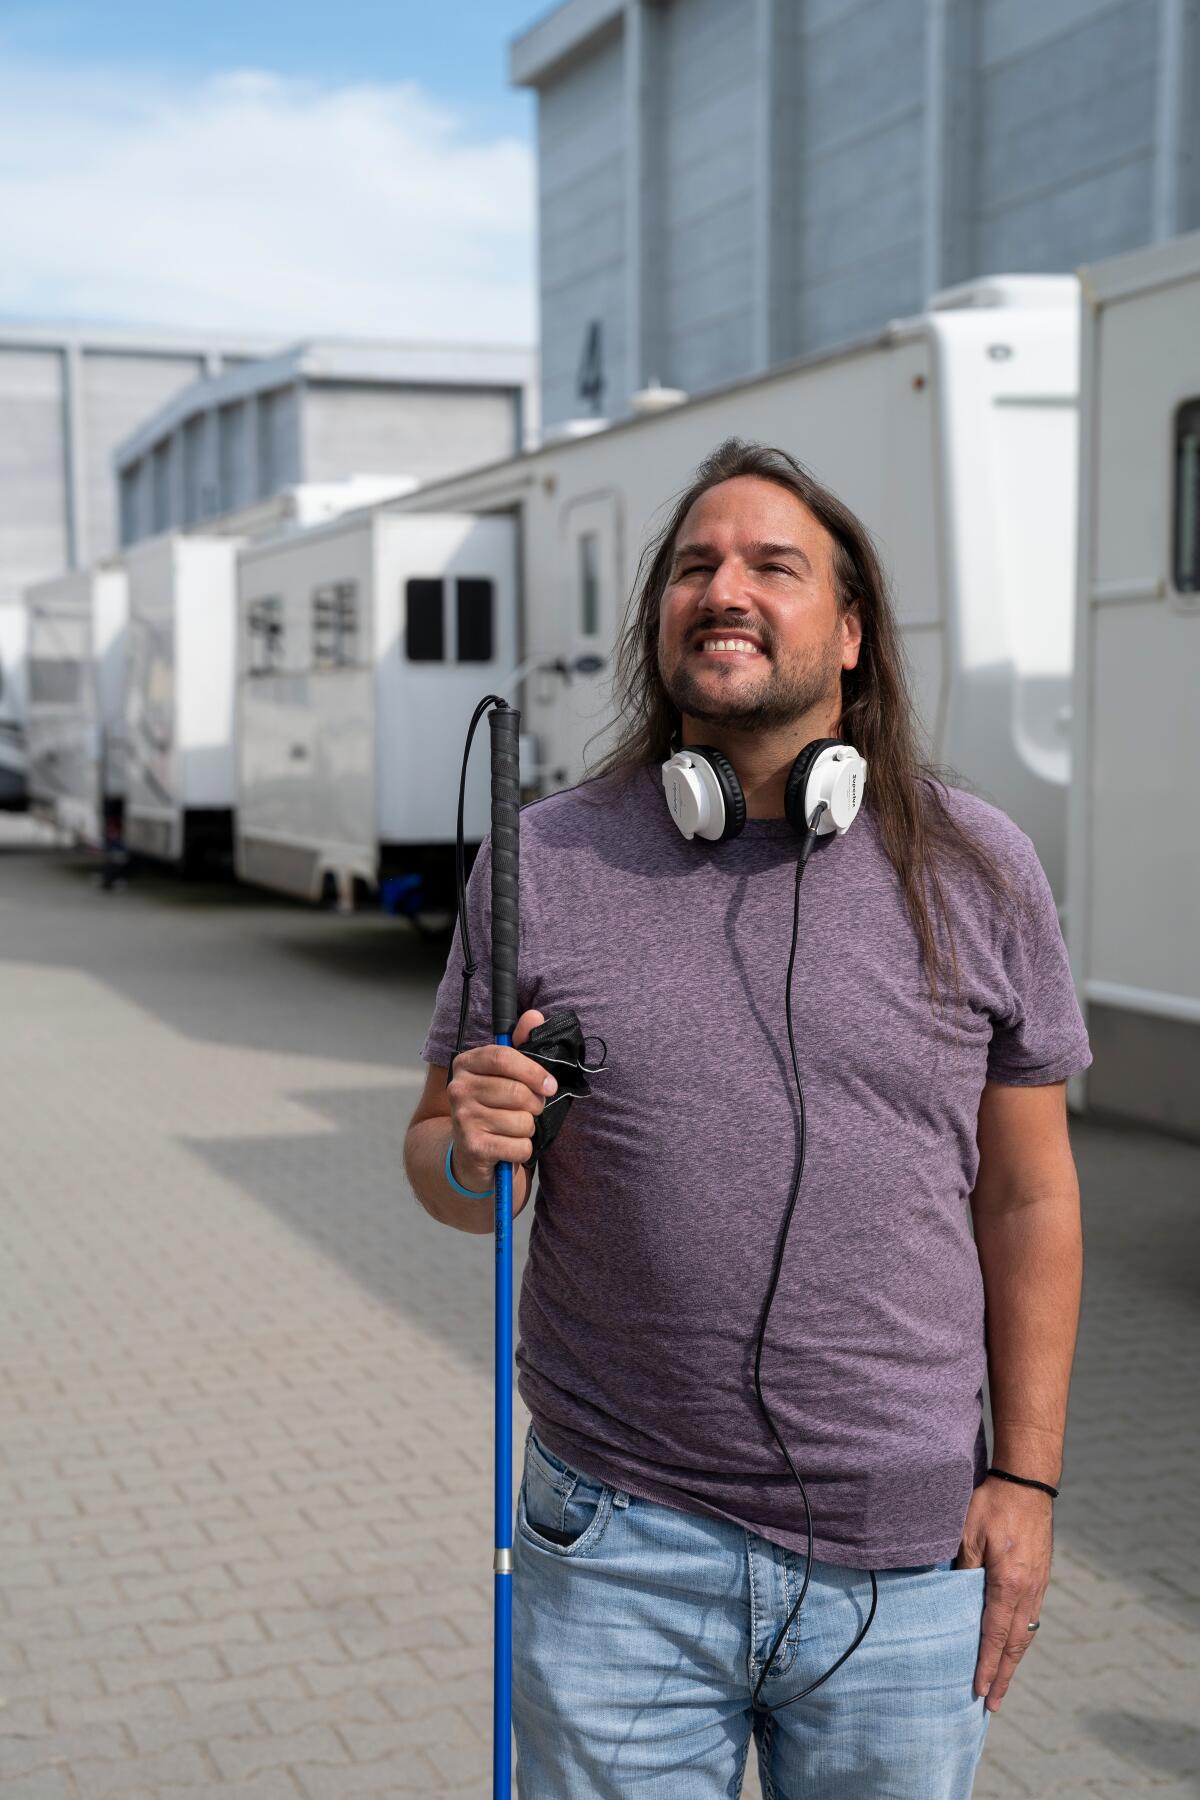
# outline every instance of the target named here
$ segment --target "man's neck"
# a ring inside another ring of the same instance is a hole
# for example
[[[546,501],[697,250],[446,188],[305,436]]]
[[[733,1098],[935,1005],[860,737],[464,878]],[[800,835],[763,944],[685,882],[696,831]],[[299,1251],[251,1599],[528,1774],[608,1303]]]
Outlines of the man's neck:
[[[718,749],[732,763],[744,793],[747,819],[785,818],[785,795],[787,779],[796,756],[809,743],[818,738],[837,736],[839,715],[826,712],[820,717],[809,716],[784,730],[764,733],[736,731],[684,716],[681,722],[681,745],[704,744]]]

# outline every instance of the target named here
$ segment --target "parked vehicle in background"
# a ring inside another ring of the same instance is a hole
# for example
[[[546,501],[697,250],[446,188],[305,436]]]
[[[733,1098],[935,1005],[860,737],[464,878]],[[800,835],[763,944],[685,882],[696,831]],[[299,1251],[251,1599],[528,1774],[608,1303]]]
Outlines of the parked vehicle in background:
[[[1077,462],[1078,284],[1074,277],[1019,276],[976,281],[934,297],[926,311],[872,338],[690,401],[651,389],[638,399],[647,414],[612,426],[585,420],[533,453],[427,485],[388,509],[397,513],[462,510],[513,517],[519,523],[523,640],[549,658],[600,652],[606,672],[569,683],[534,673],[520,696],[526,728],[539,746],[538,786],[546,792],[583,778],[585,746],[611,714],[612,654],[642,547],[702,458],[730,434],[782,446],[838,492],[874,532],[890,571],[927,751],[1012,816],[1032,836],[1060,905],[1064,896]],[[439,805],[449,815],[458,763],[449,757],[440,767]],[[594,755],[610,741],[607,731],[595,740]]]
[[[1074,716],[1075,774],[1071,785],[1068,944],[1094,1052],[1093,1066],[1074,1083],[1074,1101],[1200,1138],[1200,440],[1200,232],[1083,270],[1081,462]]]
[[[30,678],[28,725],[30,804],[35,812],[79,843],[98,850],[121,831],[125,796],[125,699],[128,602],[127,572],[119,562],[110,562],[33,585],[26,590]]]
[[[461,515],[408,517],[376,510],[352,513],[332,523],[242,550],[238,560],[238,711],[236,869],[242,879],[312,900],[331,897],[349,907],[357,889],[378,893],[384,905],[424,923],[453,918],[457,791],[465,731],[476,702],[512,670],[516,657],[515,530],[512,520]],[[476,848],[489,826],[488,760],[485,749],[472,759],[466,793],[465,837]]]
[[[193,869],[228,864],[232,853],[235,779],[234,731],[236,538],[167,533],[130,547],[124,554],[129,590],[129,666],[126,713],[128,763],[125,838],[129,850]]]
[[[26,619],[25,607],[20,600],[0,601],[0,810],[23,811],[27,803],[26,708],[27,704]]]

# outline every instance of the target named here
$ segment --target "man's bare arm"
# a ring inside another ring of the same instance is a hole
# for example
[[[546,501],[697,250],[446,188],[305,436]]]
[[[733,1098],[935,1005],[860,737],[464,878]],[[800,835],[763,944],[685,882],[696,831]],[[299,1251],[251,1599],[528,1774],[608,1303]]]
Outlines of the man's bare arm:
[[[406,1174],[423,1207],[436,1220],[468,1233],[483,1235],[494,1231],[495,1214],[492,1200],[467,1198],[450,1186],[445,1173],[447,1146],[455,1142],[451,1166],[460,1185],[484,1193],[493,1188],[497,1160],[513,1164],[512,1211],[515,1219],[527,1203],[533,1178],[528,1168],[535,1120],[558,1085],[532,1058],[519,1054],[519,1048],[545,1016],[530,1008],[516,1021],[512,1046],[481,1045],[458,1054],[452,1082],[444,1065],[429,1065],[425,1088],[406,1133],[404,1152]]]
[[[456,1193],[445,1179],[445,1155],[454,1130],[447,1093],[447,1068],[430,1064],[424,1090],[407,1131],[404,1144],[404,1162],[408,1180],[424,1209],[437,1221],[466,1232],[482,1235],[494,1232],[494,1206],[491,1200],[472,1200]],[[530,1178],[528,1171],[519,1165],[514,1169],[513,1188],[514,1217],[527,1201]],[[480,1184],[491,1187],[491,1178]],[[467,1171],[455,1171],[461,1177]]]
[[[988,1082],[983,1091],[978,1119],[979,1169],[971,1206],[985,1293],[987,1352],[996,1466],[1057,1486],[1061,1471],[1069,1385],[1078,1327],[1082,1278],[1082,1240],[1079,1187],[1067,1129],[1065,1083],[1022,1088]]]
[[[987,1083],[982,1096],[978,1121],[979,1171],[971,1208],[985,1292],[987,1353],[993,1417],[993,1467],[1057,1487],[1061,1472],[1068,1392],[1078,1321],[1083,1266],[1078,1182],[1068,1139],[1064,1083],[1021,1088]],[[1052,1499],[1039,1489],[990,1478],[973,1491],[967,1510],[958,1567],[986,1567],[985,1602],[974,1685],[990,1712],[999,1708],[1019,1661],[1033,1640],[1049,1581],[1053,1538]]]

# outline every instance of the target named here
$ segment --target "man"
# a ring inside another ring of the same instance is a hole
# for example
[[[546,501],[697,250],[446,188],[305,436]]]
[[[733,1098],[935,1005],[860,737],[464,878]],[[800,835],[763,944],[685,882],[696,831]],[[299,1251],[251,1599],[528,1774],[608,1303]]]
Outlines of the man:
[[[514,1211],[529,1202],[533,1126],[552,1087],[520,1045],[543,1018],[570,1005],[609,1058],[543,1155],[519,1313],[518,1387],[531,1412],[514,1543],[514,1716],[520,1791],[528,1800],[737,1795],[753,1734],[765,1792],[783,1800],[958,1799],[969,1794],[986,1727],[1039,1625],[1082,1279],[1079,1193],[1066,1124],[1065,1078],[1091,1062],[1051,894],[1029,838],[994,806],[938,781],[920,757],[895,620],[871,539],[847,508],[783,453],[730,440],[703,464],[647,558],[617,663],[623,734],[593,779],[522,811],[520,1017],[513,1048],[488,1045],[488,846],[473,871],[468,903],[478,970],[465,1050],[453,1063],[463,958],[454,946],[424,1052],[430,1074],[406,1140],[406,1170],[432,1217],[466,1232],[491,1232],[494,1164],[514,1163]],[[785,781],[800,750],[822,736],[852,743],[867,761],[862,809],[843,834],[825,836],[805,866],[791,991],[803,1108],[791,1072],[784,1003],[800,839],[785,815]],[[684,840],[665,803],[659,765],[689,743],[724,753],[745,796],[745,827],[728,841]],[[755,1339],[780,1243],[782,1258],[762,1345],[762,1395],[812,1506],[812,1568],[803,1500],[755,1391]],[[995,1432],[990,1465],[981,1415],[986,1366]],[[861,1633],[875,1593],[876,1613],[855,1652],[815,1688]],[[803,1175],[786,1242],[780,1234],[799,1165]]]

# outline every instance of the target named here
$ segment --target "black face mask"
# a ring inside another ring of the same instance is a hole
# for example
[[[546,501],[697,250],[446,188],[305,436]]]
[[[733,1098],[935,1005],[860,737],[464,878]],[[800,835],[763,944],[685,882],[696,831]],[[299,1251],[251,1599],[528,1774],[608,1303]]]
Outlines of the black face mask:
[[[607,1048],[603,1039],[594,1039],[601,1047],[601,1061],[590,1066],[585,1062],[586,1044],[578,1018],[573,1009],[563,1009],[554,1013],[532,1031],[526,1041],[517,1048],[553,1075],[558,1083],[557,1093],[547,1097],[544,1109],[535,1119],[532,1157],[525,1166],[532,1176],[541,1153],[557,1134],[565,1119],[573,1097],[586,1098],[592,1093],[588,1077],[606,1069]]]

